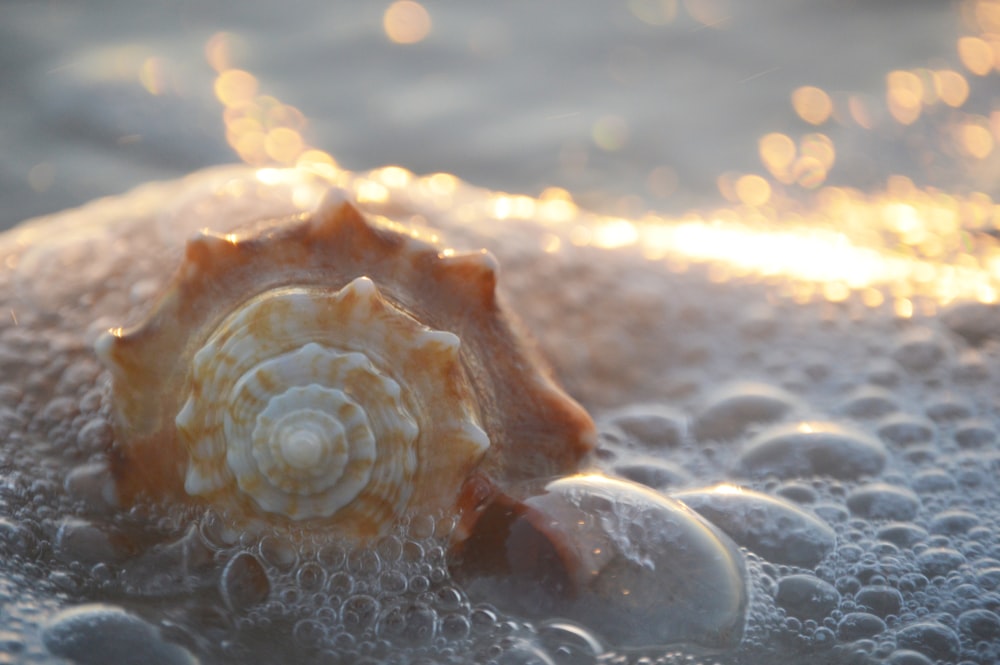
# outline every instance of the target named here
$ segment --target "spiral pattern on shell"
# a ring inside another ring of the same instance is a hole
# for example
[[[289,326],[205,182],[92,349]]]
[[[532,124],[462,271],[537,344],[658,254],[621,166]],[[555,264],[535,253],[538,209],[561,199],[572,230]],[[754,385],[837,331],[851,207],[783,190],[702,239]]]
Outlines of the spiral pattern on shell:
[[[332,516],[349,506],[350,513],[378,523],[400,518],[398,507],[408,505],[417,465],[417,440],[422,430],[444,444],[484,452],[490,443],[467,406],[455,401],[447,412],[438,409],[435,422],[418,425],[418,415],[428,412],[427,405],[419,403],[421,394],[447,394],[449,377],[456,374],[460,340],[452,333],[430,330],[383,299],[371,280],[361,276],[334,293],[303,287],[277,289],[258,296],[229,316],[193,358],[194,389],[176,419],[179,436],[191,455],[184,486],[189,494],[209,496],[235,483],[260,509],[298,519]]]
[[[245,234],[203,235],[190,241],[176,279],[143,323],[129,330],[115,329],[97,343],[97,353],[112,374],[112,404],[116,438],[110,457],[120,493],[127,503],[145,495],[189,496],[250,519],[305,521],[319,520],[346,535],[364,539],[380,533],[409,513],[456,509],[462,486],[474,475],[498,483],[571,470],[593,444],[593,424],[581,408],[554,385],[497,300],[495,260],[484,252],[441,252],[437,247],[366,218],[335,195],[315,215],[257,225]]]

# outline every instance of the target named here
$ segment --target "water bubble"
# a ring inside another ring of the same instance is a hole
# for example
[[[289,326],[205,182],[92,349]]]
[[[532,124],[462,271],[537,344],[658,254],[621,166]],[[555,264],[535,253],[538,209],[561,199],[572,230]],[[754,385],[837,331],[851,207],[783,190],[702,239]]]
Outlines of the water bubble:
[[[379,611],[379,602],[369,595],[354,595],[345,602],[342,609],[342,622],[346,630],[356,636],[360,636],[373,626]]]
[[[220,590],[223,600],[229,609],[235,612],[242,612],[266,600],[270,593],[270,582],[264,568],[256,557],[246,552],[242,552],[231,559],[224,568],[219,582]]]
[[[458,641],[467,637],[471,630],[471,623],[468,617],[462,614],[446,614],[441,618],[440,631],[441,636],[449,641]]]
[[[408,581],[405,573],[399,570],[390,570],[383,573],[380,578],[379,583],[380,588],[383,593],[390,596],[402,594],[406,591],[408,585]]]
[[[988,422],[980,420],[968,420],[959,424],[956,428],[954,435],[956,442],[963,448],[973,448],[977,449],[993,445],[997,439],[997,435],[996,431]]]
[[[435,635],[437,626],[437,614],[432,608],[422,603],[410,602],[404,602],[386,607],[380,614],[378,619],[377,632],[379,636],[399,645],[415,646],[429,643]]]
[[[899,406],[892,392],[878,386],[861,386],[853,391],[840,406],[840,410],[845,414],[854,418],[867,419],[879,418],[899,410]]]
[[[750,490],[734,490],[733,486],[724,485],[715,487],[678,493],[672,496],[687,505],[725,532],[739,544],[772,562],[810,567],[816,565],[834,546],[837,537],[830,527],[794,504]]]
[[[335,570],[341,568],[344,564],[346,560],[346,551],[341,545],[334,543],[326,543],[319,551],[317,555],[318,560],[326,570]]]
[[[903,367],[914,372],[927,372],[936,366],[946,357],[947,353],[945,344],[935,331],[924,328],[918,328],[909,331],[902,336],[892,354],[893,358]]]
[[[922,621],[901,628],[897,633],[897,644],[900,648],[912,650],[924,654],[933,660],[950,661],[956,660],[960,650],[959,638],[951,629],[940,623],[933,621]]]
[[[378,574],[383,566],[380,558],[376,551],[368,548],[361,548],[352,551],[348,554],[347,561],[347,569],[353,574],[362,577],[371,577]]]
[[[294,546],[289,542],[281,538],[273,536],[266,536],[260,540],[258,547],[258,551],[262,560],[269,565],[281,571],[289,571],[294,567],[298,559],[298,555]]]
[[[879,473],[886,463],[887,454],[881,442],[863,433],[847,429],[832,423],[813,422],[778,426],[764,431],[753,438],[740,453],[737,466],[741,472],[752,477],[774,475],[780,478],[789,478],[825,475],[840,479],[854,479]]]
[[[855,595],[855,602],[859,607],[863,607],[873,614],[882,618],[892,615],[898,615],[902,607],[903,601],[901,593],[893,587],[882,585],[876,585],[863,587]]]
[[[778,606],[782,608],[791,616],[803,619],[821,620],[839,606],[841,598],[840,593],[831,585],[811,575],[798,574],[784,577],[779,581],[775,600]]]
[[[926,443],[932,440],[935,430],[934,424],[929,420],[907,414],[901,413],[888,416],[880,421],[877,431],[880,437],[887,442],[902,446],[907,446],[918,443]]]
[[[886,624],[878,617],[869,613],[859,612],[850,612],[841,619],[838,625],[838,634],[844,641],[854,641],[877,636],[886,630]]]
[[[924,574],[931,578],[947,575],[951,571],[957,568],[965,562],[965,557],[958,551],[949,547],[931,547],[920,553],[917,557],[917,563]]]
[[[706,406],[693,422],[693,432],[698,440],[730,440],[736,438],[745,432],[750,425],[774,422],[797,408],[799,404],[795,397],[783,389],[762,383],[740,382],[723,387],[708,398]]]
[[[918,652],[905,649],[901,649],[895,651],[886,658],[885,665],[935,665],[929,658]]]
[[[311,619],[301,619],[295,623],[292,632],[293,639],[296,645],[300,648],[311,650],[317,648],[323,644],[326,638],[327,634],[326,628],[319,622]]]
[[[77,606],[57,613],[42,628],[42,640],[51,653],[83,665],[102,665],[106,663],[121,663],[140,662],[152,665],[193,665],[198,662],[189,652],[178,646],[164,641],[156,628],[142,619],[117,607],[100,604]]]
[[[353,592],[355,585],[354,578],[350,575],[341,571],[330,575],[327,584],[327,591],[332,594],[342,596],[347,596]]]
[[[635,404],[605,415],[600,421],[601,427],[616,430],[623,435],[623,439],[640,447],[655,450],[676,447],[681,441],[684,431],[684,416],[667,407],[657,404]]]
[[[929,523],[929,529],[931,533],[951,536],[966,533],[981,522],[978,516],[966,510],[953,509],[943,511],[934,516]]]
[[[920,503],[919,499],[914,493],[907,489],[883,483],[872,483],[853,490],[847,497],[847,505],[852,514],[871,519],[887,519],[897,521],[903,521],[911,519],[916,515]]]
[[[128,552],[114,542],[110,534],[103,529],[87,521],[75,518],[66,518],[60,524],[55,541],[56,552],[63,561],[70,562],[79,562],[85,564],[92,564],[104,561],[121,561],[127,556]]]
[[[298,567],[296,574],[296,580],[300,589],[306,593],[314,592],[323,589],[326,583],[326,572],[317,562],[307,562]]]

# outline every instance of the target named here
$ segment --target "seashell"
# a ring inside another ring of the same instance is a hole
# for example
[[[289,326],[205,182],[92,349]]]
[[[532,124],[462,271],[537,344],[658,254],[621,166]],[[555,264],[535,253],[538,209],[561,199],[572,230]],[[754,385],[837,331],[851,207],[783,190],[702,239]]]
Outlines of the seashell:
[[[497,264],[490,254],[446,252],[381,218],[368,218],[333,193],[314,214],[257,225],[246,231],[222,236],[204,233],[188,242],[179,273],[147,318],[132,329],[114,329],[97,341],[97,353],[111,373],[115,441],[110,455],[121,500],[129,504],[143,497],[186,497],[207,502],[245,521],[319,522],[345,536],[363,539],[382,533],[410,513],[456,510],[460,489],[471,475],[497,485],[572,471],[594,444],[591,418],[555,384],[497,294]]]

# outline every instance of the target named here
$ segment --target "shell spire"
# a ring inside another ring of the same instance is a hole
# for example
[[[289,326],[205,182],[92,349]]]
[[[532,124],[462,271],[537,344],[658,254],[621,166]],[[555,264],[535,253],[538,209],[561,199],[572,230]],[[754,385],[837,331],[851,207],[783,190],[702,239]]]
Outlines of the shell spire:
[[[116,438],[111,454],[120,495],[129,502],[143,495],[195,498],[248,518],[321,522],[362,540],[381,533],[408,513],[458,509],[460,490],[471,476],[486,477],[496,485],[571,471],[593,444],[593,425],[586,413],[557,387],[503,305],[497,289],[497,261],[487,252],[453,253],[395,230],[390,224],[371,219],[333,195],[312,215],[277,220],[226,236],[205,233],[189,241],[175,279],[141,325],[105,335],[96,350],[112,375],[112,406]]]

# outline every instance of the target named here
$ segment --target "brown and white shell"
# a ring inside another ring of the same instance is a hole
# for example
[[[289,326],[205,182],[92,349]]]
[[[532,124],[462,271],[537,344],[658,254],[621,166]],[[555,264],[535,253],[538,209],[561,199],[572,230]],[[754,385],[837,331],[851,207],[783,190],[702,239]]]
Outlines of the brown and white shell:
[[[593,444],[593,424],[582,408],[557,387],[497,295],[497,263],[487,252],[455,253],[420,240],[383,218],[367,218],[334,192],[315,213],[257,225],[244,233],[200,235],[188,242],[182,265],[166,292],[143,323],[129,330],[113,329],[97,343],[98,354],[111,373],[115,440],[111,461],[120,496],[126,504],[142,497],[192,497],[241,518],[323,524],[350,538],[365,539],[384,532],[408,513],[456,510],[462,488],[470,476],[494,486],[570,472]]]

